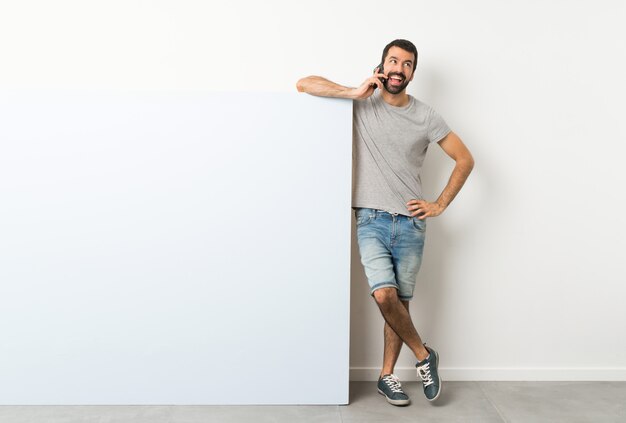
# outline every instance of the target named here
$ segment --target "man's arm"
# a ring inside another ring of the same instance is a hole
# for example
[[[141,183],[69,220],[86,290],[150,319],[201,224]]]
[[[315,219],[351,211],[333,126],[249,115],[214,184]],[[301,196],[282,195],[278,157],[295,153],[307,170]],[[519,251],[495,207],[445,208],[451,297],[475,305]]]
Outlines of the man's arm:
[[[379,73],[374,73],[374,75],[366,80],[357,88],[346,87],[335,83],[319,76],[311,76],[300,79],[296,85],[298,91],[318,96],[353,99],[365,99],[372,95],[376,87],[383,90],[382,82],[378,79],[386,75]]]
[[[307,93],[312,95],[328,97],[344,98],[355,99],[354,93],[355,89],[337,84],[322,77],[318,76],[309,76],[299,80],[296,85],[298,91]]]
[[[440,146],[448,156],[455,160],[456,164],[450,177],[449,181],[436,202],[431,203],[421,200],[412,200],[407,203],[407,207],[412,216],[419,215],[420,219],[437,216],[443,212],[454,199],[463,186],[474,166],[474,160],[470,152],[458,136],[451,131],[444,139],[438,142]]]

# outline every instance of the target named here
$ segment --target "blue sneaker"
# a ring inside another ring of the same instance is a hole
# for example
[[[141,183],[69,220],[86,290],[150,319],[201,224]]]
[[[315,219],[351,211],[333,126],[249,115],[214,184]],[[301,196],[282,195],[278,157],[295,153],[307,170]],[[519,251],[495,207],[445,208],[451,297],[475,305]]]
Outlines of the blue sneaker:
[[[418,376],[422,379],[423,385],[424,393],[428,401],[433,401],[437,399],[441,392],[441,379],[438,373],[438,368],[439,360],[438,353],[430,347],[424,346],[430,353],[426,359],[416,364],[417,372]]]
[[[386,397],[387,400],[390,404],[400,406],[407,405],[411,402],[409,398],[403,391],[399,379],[395,374],[388,374],[382,376],[378,381],[378,392]]]

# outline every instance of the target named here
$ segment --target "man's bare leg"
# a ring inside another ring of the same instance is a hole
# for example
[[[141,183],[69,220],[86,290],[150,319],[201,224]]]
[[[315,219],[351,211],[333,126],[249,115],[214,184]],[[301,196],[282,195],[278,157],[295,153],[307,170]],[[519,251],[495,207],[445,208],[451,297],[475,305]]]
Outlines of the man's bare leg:
[[[380,310],[386,322],[402,341],[411,349],[418,360],[421,361],[427,358],[429,354],[417,332],[411,320],[408,310],[402,304],[397,295],[397,289],[390,287],[376,290],[373,295]]]
[[[385,323],[384,330],[384,352],[382,372],[381,371],[380,377],[387,374],[392,374],[393,372],[403,344],[402,340],[389,325],[386,321]],[[409,308],[409,301],[400,300],[402,304],[410,315]]]

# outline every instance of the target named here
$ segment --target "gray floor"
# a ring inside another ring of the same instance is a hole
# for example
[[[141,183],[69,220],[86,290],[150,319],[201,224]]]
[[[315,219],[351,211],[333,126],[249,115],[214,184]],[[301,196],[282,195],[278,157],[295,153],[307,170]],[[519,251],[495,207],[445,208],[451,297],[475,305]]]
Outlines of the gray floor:
[[[388,404],[382,396],[377,393],[375,382],[351,382],[350,404],[346,406],[0,406],[0,422],[4,423],[133,422],[160,423],[207,423],[211,422],[228,423],[240,422],[269,423],[291,423],[310,422],[314,423],[435,422],[626,422],[626,382],[445,382],[441,397],[435,404],[428,403],[423,396],[420,385],[416,382],[403,382],[405,392],[412,398],[412,404],[406,407],[395,407]]]

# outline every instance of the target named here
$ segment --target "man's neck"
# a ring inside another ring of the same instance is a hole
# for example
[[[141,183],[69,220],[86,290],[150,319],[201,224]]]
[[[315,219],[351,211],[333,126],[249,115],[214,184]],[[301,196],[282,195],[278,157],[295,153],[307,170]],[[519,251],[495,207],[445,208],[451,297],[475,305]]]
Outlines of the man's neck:
[[[405,90],[397,94],[392,94],[387,91],[383,89],[381,92],[384,100],[389,104],[396,107],[403,107],[409,104],[410,99]]]

